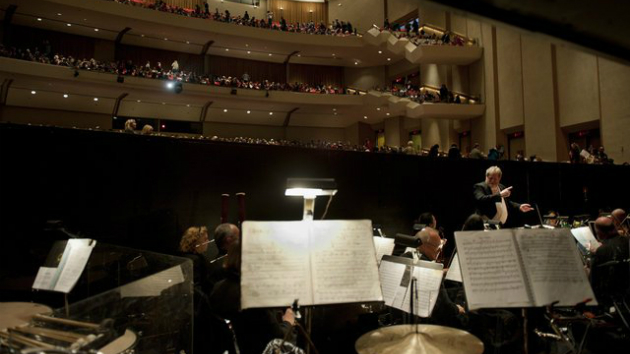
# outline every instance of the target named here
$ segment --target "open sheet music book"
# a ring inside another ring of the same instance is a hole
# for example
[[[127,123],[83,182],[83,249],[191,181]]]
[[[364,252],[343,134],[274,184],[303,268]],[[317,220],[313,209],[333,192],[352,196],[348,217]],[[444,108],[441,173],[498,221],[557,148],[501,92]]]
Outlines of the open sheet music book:
[[[395,246],[394,239],[376,236],[374,236],[373,239],[375,247],[376,253],[376,260],[380,265],[381,259],[384,255],[391,255],[393,251]]]
[[[383,298],[386,305],[411,313],[410,296],[414,296],[414,314],[423,317],[429,317],[435,305],[440,289],[443,273],[443,264],[423,261],[415,261],[410,258],[391,256],[384,255],[380,264],[379,270],[383,292]],[[413,276],[417,279],[417,296],[413,295],[411,289],[411,280]]]
[[[65,293],[69,293],[78,281],[86,266],[92,251],[96,244],[96,240],[86,239],[70,239],[66,241],[57,241],[53,246],[44,265],[40,267],[32,287],[35,289],[55,291]]]
[[[571,229],[571,232],[575,238],[585,250],[596,249],[602,244],[595,238],[589,226],[584,226],[577,228]]]
[[[469,309],[509,307],[536,307],[549,305],[558,300],[557,306],[573,306],[587,299],[592,299],[587,305],[597,305],[596,300],[585,272],[573,237],[568,229],[506,229],[493,231],[467,231],[455,233],[459,261]]]
[[[245,221],[242,226],[241,305],[242,309],[260,307],[289,307],[297,298],[300,305],[316,305],[378,301],[383,301],[370,220],[327,220],[325,221],[303,221],[271,222]]]
[[[459,254],[455,253],[452,258],[450,266],[445,277],[445,280],[449,280],[461,283],[462,281],[461,269],[460,268],[458,255]]]

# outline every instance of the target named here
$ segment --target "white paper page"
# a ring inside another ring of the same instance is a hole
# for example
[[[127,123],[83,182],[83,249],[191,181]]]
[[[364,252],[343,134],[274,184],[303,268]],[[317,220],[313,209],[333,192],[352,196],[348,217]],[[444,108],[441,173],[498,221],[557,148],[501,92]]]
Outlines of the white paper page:
[[[173,286],[184,282],[184,276],[180,265],[178,265],[137,281],[124,285],[120,287],[120,294],[121,298],[132,297],[143,297],[160,296],[163,291]]]
[[[72,289],[80,277],[88,261],[92,251],[97,242],[89,239],[69,239],[62,260],[58,269],[60,272],[54,288],[54,291],[69,293]]]
[[[373,239],[376,251],[376,255],[377,263],[380,263],[383,255],[391,255],[395,246],[394,239],[375,236]]]
[[[382,261],[379,268],[379,272],[385,305],[393,306],[394,300],[404,274],[406,268],[405,264],[386,261]]]
[[[451,262],[451,264],[447,272],[445,279],[462,283],[462,278],[458,255],[459,254],[455,253]]]
[[[287,222],[269,222],[245,221],[242,226],[241,296],[241,305],[243,309],[254,307],[275,307],[290,306],[297,298],[300,305],[313,305],[310,275],[308,240],[308,225],[303,221]]]
[[[585,226],[583,227],[575,228],[570,230],[573,236],[582,246],[588,250],[593,249],[597,249],[601,244],[594,236],[589,226]]]
[[[370,220],[330,220],[326,221],[312,221],[311,226],[311,236],[310,240],[313,295],[316,304],[348,303],[354,302],[383,301],[378,268],[372,236],[372,226]]]
[[[421,317],[429,317],[435,305],[438,296],[443,274],[441,270],[415,266],[413,269],[413,275],[417,280],[417,295],[413,295],[411,291],[411,283],[402,301],[403,311],[410,313],[410,296],[414,296],[414,306],[413,313]]]
[[[527,291],[515,243],[513,240],[511,230],[499,230],[495,231],[472,231],[456,232],[455,236],[460,266],[469,309],[488,308],[533,306]]]
[[[552,230],[542,229],[533,229],[529,230],[517,230],[516,235],[525,267],[533,292],[536,306],[545,306],[559,300],[558,306],[573,306],[589,298],[595,299],[591,286],[584,270],[581,259],[570,231],[566,229],[556,229]],[[597,301],[593,300],[589,304],[595,305]]]
[[[56,267],[40,267],[34,282],[32,286],[33,289],[46,290],[51,290],[54,288],[53,279],[57,269]]]

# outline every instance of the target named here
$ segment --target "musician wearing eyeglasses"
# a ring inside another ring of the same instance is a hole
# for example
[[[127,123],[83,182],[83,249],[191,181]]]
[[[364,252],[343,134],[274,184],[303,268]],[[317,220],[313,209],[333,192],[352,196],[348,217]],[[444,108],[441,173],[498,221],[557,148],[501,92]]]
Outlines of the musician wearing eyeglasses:
[[[487,220],[497,221],[504,225],[508,218],[508,209],[520,210],[522,212],[528,212],[534,209],[528,204],[521,204],[514,202],[509,199],[511,195],[512,187],[506,187],[499,183],[502,176],[502,172],[500,168],[496,166],[492,166],[486,170],[486,176],[485,181],[474,185],[474,197],[476,201],[477,213],[481,215]]]
[[[416,236],[421,242],[417,249],[417,253],[408,252],[402,255],[403,257],[412,258],[428,261],[435,261],[439,258],[446,240],[441,239],[437,230],[427,227],[417,233]],[[442,283],[438,297],[430,318],[431,322],[435,324],[451,326],[456,327],[460,327],[459,320],[457,316],[465,313],[465,309],[451,301]]]

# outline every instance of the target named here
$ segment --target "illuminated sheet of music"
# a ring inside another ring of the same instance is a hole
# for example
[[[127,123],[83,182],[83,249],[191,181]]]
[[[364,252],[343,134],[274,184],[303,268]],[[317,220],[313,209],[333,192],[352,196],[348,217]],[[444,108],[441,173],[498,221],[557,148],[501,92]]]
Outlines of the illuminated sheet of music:
[[[308,243],[309,238],[304,224],[300,221],[294,222],[243,222],[242,227],[243,236],[241,241],[242,247],[241,280],[241,308],[290,306],[296,298],[302,306],[313,304],[311,285]]]
[[[453,259],[449,268],[446,275],[445,279],[462,283],[462,278],[458,255],[456,252],[453,257]]]
[[[379,272],[383,294],[383,299],[386,305],[394,307],[393,305],[397,292],[402,291],[404,294],[405,288],[400,285],[406,268],[406,264],[392,262],[384,260],[380,263]]]
[[[241,308],[289,306],[295,298],[303,305],[313,305],[373,301],[383,301],[372,235],[371,220],[346,221],[342,220],[326,221],[264,222],[247,221],[243,223],[241,280]]]
[[[69,293],[78,281],[86,266],[92,251],[96,244],[96,241],[89,239],[69,239],[66,244],[62,254],[61,259],[56,267],[40,267],[33,285],[34,289],[48,290],[66,293]]]
[[[443,274],[443,271],[438,269],[432,269],[419,266],[415,266],[413,269],[413,275],[417,280],[417,295],[412,294],[410,286],[407,290],[403,299],[402,300],[402,309],[406,312],[410,313],[410,296],[414,296],[414,314],[423,317],[429,317],[435,305],[438,296]]]
[[[376,236],[373,239],[376,250],[376,258],[378,263],[380,264],[383,255],[391,255],[395,246],[394,239]]]
[[[459,255],[459,261],[469,309],[486,308],[531,306],[532,302],[529,296],[518,254],[511,230],[500,230],[491,232],[477,231],[455,232],[456,243]]]
[[[515,230],[516,239],[520,248],[523,262],[533,294],[536,306],[545,306],[559,300],[558,306],[572,306],[588,298],[595,299],[593,292],[585,272],[572,235],[568,229],[533,229],[529,230]],[[592,300],[588,305],[596,305],[596,301]]]
[[[370,220],[329,220],[312,222],[310,232],[311,266],[314,302],[318,304],[325,304],[376,301],[383,301],[377,263],[375,256],[374,244],[372,240],[372,225]]]
[[[582,227],[576,228],[570,230],[575,239],[587,250],[591,249],[597,249],[601,244],[594,236],[589,226]]]

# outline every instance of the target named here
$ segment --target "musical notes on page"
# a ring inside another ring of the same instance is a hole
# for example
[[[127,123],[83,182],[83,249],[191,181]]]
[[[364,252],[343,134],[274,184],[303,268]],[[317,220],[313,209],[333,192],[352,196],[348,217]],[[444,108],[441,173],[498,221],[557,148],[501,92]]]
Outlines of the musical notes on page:
[[[373,239],[376,251],[376,258],[378,263],[380,263],[383,255],[391,255],[393,251],[395,246],[394,239],[390,238],[381,237],[375,236]]]
[[[536,306],[544,306],[559,300],[558,306],[572,306],[588,298],[595,298],[586,275],[583,269],[582,263],[570,231],[566,229],[556,229],[552,230],[540,229],[516,230],[516,238],[521,251],[524,267],[533,291]]]
[[[333,220],[327,221],[271,222],[256,222],[250,221],[243,223],[241,285],[241,308],[287,306],[297,298],[302,305],[307,305],[375,301],[382,301],[382,296],[373,241],[371,224],[369,220],[350,221]]]
[[[310,278],[310,267],[308,255],[308,236],[304,231],[303,222],[244,222],[242,226],[243,232],[242,245],[241,282],[241,308],[262,307],[289,306],[297,297],[304,306],[313,303]]]
[[[515,243],[512,238],[511,230],[501,230],[490,232],[479,231],[455,232],[460,265],[469,309],[484,308],[529,306],[532,302],[527,289]]]

